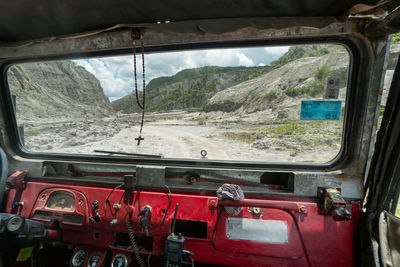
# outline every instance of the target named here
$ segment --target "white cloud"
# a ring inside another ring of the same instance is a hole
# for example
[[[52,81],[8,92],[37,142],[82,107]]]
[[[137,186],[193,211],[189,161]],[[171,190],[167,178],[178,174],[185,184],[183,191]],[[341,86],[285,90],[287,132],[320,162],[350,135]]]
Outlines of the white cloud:
[[[282,55],[282,54],[287,52],[288,51],[290,47],[288,46],[279,46],[275,47],[265,47],[264,50],[268,53],[272,54],[273,55]]]
[[[227,66],[265,66],[287,51],[289,47],[280,46],[282,47],[257,48],[223,49],[200,50],[150,54],[145,56],[145,61],[146,83],[150,82],[152,79],[163,76],[171,76],[184,69],[201,67],[209,65],[226,67]],[[132,92],[134,88],[134,72],[133,55],[126,56],[108,57],[103,58],[74,60],[78,65],[82,66],[98,78],[104,90],[106,96],[113,100],[126,95]],[[137,55],[137,65],[138,87],[141,91],[142,85],[142,65],[141,56]]]
[[[237,52],[236,57],[238,57],[239,61],[239,65],[244,66],[253,66],[255,65],[253,61],[249,58],[243,54],[242,53],[238,53]]]
[[[75,62],[79,65],[84,67],[96,77],[100,82],[106,96],[109,97],[119,97],[128,94],[131,90],[130,79],[126,78],[120,77],[119,73],[121,69],[123,67],[128,67],[127,62],[124,64],[120,64],[121,68],[117,68],[115,62],[103,58],[103,59],[76,60]]]
[[[111,102],[119,99],[123,97],[124,96],[120,96],[118,97],[109,97],[109,99]]]

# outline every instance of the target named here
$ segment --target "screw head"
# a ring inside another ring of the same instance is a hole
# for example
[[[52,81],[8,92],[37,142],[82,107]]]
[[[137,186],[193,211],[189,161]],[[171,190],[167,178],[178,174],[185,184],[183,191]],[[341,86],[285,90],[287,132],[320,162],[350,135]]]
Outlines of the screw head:
[[[305,207],[306,206],[300,206],[300,212],[303,213],[307,213],[307,211]]]
[[[256,215],[260,214],[261,211],[260,208],[255,207],[254,209],[253,207],[253,213]]]
[[[212,208],[216,208],[217,204],[216,200],[213,199],[209,201],[209,207]]]

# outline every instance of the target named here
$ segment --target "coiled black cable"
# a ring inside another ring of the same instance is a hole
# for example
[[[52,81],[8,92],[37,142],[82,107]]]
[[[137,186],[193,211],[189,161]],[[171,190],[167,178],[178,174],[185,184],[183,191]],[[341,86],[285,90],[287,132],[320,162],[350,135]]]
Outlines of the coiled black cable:
[[[130,220],[126,220],[126,224],[128,233],[134,252],[135,255],[138,263],[140,267],[145,267],[145,265],[139,253],[139,250],[137,245],[135,239],[133,231],[132,224]]]

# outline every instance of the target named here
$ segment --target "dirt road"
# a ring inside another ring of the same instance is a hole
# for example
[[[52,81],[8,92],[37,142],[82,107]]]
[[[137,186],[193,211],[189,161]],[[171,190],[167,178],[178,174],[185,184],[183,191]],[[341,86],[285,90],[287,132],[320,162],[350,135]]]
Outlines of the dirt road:
[[[325,162],[333,158],[337,153],[338,149],[332,149],[328,147],[319,148],[314,151],[306,151],[302,153],[294,153],[284,148],[271,147],[264,149],[255,148],[252,144],[237,140],[233,140],[226,137],[226,133],[237,132],[240,125],[232,123],[203,123],[193,120],[193,115],[182,115],[182,113],[169,114],[162,116],[156,115],[148,117],[143,129],[142,137],[144,138],[138,147],[136,139],[139,133],[138,123],[132,122],[132,117],[116,118],[107,118],[89,123],[73,124],[64,124],[57,127],[40,132],[34,136],[26,137],[28,143],[35,145],[33,150],[85,154],[94,153],[94,150],[103,150],[134,153],[139,153],[161,155],[167,158],[178,158],[201,159],[201,150],[207,151],[207,159],[218,160],[227,160],[273,162]],[[242,126],[241,131],[246,130]]]

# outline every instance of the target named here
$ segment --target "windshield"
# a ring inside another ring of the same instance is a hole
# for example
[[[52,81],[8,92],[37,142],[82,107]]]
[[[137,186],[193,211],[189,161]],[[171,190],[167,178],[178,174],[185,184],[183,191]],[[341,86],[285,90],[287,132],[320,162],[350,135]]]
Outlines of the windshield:
[[[240,161],[325,163],[335,158],[341,150],[348,70],[350,58],[346,49],[339,45],[326,44],[270,47],[230,48],[145,54],[143,65],[141,52],[136,55],[136,74],[133,55],[13,64],[8,70],[7,76],[10,92],[14,100],[17,122],[22,145],[29,152],[92,154],[115,152],[131,153],[124,156],[158,155],[164,158],[178,158],[212,160],[235,160]],[[143,77],[145,86],[145,95],[143,89]]]

